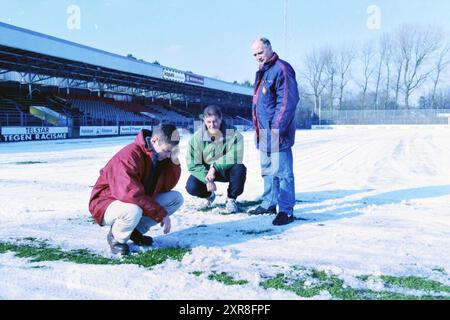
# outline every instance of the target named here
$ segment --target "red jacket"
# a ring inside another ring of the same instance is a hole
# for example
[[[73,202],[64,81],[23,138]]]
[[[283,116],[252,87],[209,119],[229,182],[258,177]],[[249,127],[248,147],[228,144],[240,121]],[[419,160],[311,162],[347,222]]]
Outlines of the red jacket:
[[[157,163],[157,165],[160,170],[156,170],[154,162],[156,155],[152,148],[147,146],[145,137],[151,137],[151,132],[147,130],[142,130],[138,135],[133,143],[126,146],[122,149],[108,162],[104,168],[100,170],[100,175],[92,191],[89,204],[89,210],[93,216],[97,223],[101,225],[106,209],[113,201],[118,200],[127,203],[137,204],[143,210],[143,214],[151,218],[157,222],[161,222],[168,213],[154,200],[157,194],[163,192],[167,192],[174,188],[180,178],[181,170],[180,165],[175,165],[169,158]],[[159,171],[158,177],[154,177],[155,171]]]

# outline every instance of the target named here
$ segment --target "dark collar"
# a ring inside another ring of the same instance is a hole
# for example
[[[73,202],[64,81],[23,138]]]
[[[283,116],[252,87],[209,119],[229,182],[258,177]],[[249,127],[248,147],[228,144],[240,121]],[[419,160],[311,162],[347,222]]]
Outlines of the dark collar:
[[[275,64],[275,63],[279,58],[277,54],[277,53],[274,52],[272,56],[267,62],[262,65],[259,66],[259,70],[264,72],[265,71],[269,69],[269,68]]]
[[[155,150],[153,145],[151,142],[151,136],[147,136],[144,138],[145,142],[145,147],[150,151],[151,157],[153,164],[156,164],[158,160],[158,154]]]

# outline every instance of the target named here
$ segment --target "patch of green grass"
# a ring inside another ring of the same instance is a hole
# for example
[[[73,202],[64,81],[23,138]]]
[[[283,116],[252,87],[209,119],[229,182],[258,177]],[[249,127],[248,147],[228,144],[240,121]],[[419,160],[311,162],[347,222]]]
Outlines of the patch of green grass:
[[[273,229],[267,229],[263,230],[238,230],[238,232],[240,232],[245,235],[258,235],[266,233],[269,233],[273,231]]]
[[[123,263],[130,264],[136,264],[145,267],[151,267],[162,263],[168,260],[172,260],[181,261],[185,254],[189,253],[191,249],[181,248],[161,248],[157,249],[150,250],[137,254],[128,255],[123,258]]]
[[[35,161],[23,161],[21,162],[17,162],[14,164],[21,165],[36,164],[40,164],[45,163],[47,162]]]
[[[244,201],[239,201],[239,206],[242,208],[248,208],[253,206],[260,205],[262,202],[262,200],[255,201],[251,201],[243,200]]]
[[[387,284],[391,286],[401,287],[429,292],[443,292],[450,293],[450,286],[444,285],[436,281],[429,280],[424,278],[413,276],[399,277],[382,275],[380,278],[382,280]]]
[[[35,244],[17,244],[0,242],[0,254],[10,251],[15,253],[16,257],[27,258],[32,262],[55,261],[59,260],[81,264],[106,265],[134,264],[148,268],[162,263],[170,259],[176,260],[180,261],[186,253],[190,252],[190,249],[178,248],[163,248],[146,251],[136,254],[132,254],[121,259],[113,259],[92,253],[86,249],[64,251],[60,248],[56,247],[51,247],[47,244],[39,241]]]
[[[210,280],[213,280],[224,283],[226,285],[243,285],[248,283],[248,281],[246,280],[236,280],[231,276],[224,272],[222,272],[219,274],[215,272],[214,272],[208,276],[209,281]]]
[[[244,200],[242,201],[238,201],[240,212],[244,212],[250,207],[258,205],[262,203],[262,201],[248,201]],[[203,212],[209,212],[217,208],[221,209],[218,214],[225,215],[231,215],[222,209],[225,209],[226,205],[222,203],[219,204],[216,204],[210,207],[198,209],[198,211]]]
[[[356,280],[357,279],[364,282],[368,281],[371,277],[372,276],[364,275],[358,275],[360,276],[356,276]]]
[[[22,239],[25,241],[29,241],[34,242],[39,241],[43,242],[42,241],[37,239],[38,238],[31,237],[27,237]]]
[[[362,299],[359,291],[345,286],[342,280],[335,276],[329,275],[322,271],[313,270],[312,278],[318,280],[317,283],[311,282],[311,285],[306,285],[306,279],[290,279],[283,274],[279,273],[275,278],[269,279],[262,283],[262,287],[266,289],[270,288],[281,289],[293,292],[302,297],[310,298],[318,295],[323,291],[327,291],[334,297],[332,298],[347,300],[355,300]]]
[[[302,276],[294,276],[290,273],[286,275],[282,273],[278,273],[275,277],[270,278],[259,284],[266,289],[272,288],[291,291],[302,297],[310,298],[318,295],[323,291],[327,291],[334,299],[351,300],[415,300],[450,299],[450,296],[435,295],[437,296],[427,295],[410,295],[389,291],[375,291],[367,289],[356,289],[345,285],[344,281],[335,275],[326,273],[326,272],[313,269],[303,272]],[[391,284],[397,288],[404,289],[416,289],[425,291],[428,293],[438,294],[442,292],[447,292],[448,287],[436,282],[416,277],[389,277],[383,276],[379,278]],[[367,276],[358,276],[357,278],[362,281],[366,281],[371,277]]]
[[[68,218],[67,221],[74,222],[76,222],[78,224],[98,224],[92,216],[90,216],[86,218],[82,217],[84,218],[77,217],[73,218]]]
[[[35,245],[27,244],[0,243],[0,253],[4,253],[8,251],[14,252],[17,257],[24,258],[29,258],[31,262],[54,261],[60,260],[78,263],[79,264],[114,264],[115,260],[110,259],[96,254],[91,253],[85,249],[66,251],[64,251],[59,248],[51,247],[46,244],[38,241]]]
[[[192,274],[198,277],[199,276],[203,274],[205,272],[199,271],[196,271],[192,272]]]
[[[444,268],[433,268],[432,270],[436,272],[438,272],[445,275],[447,274]]]
[[[210,207],[201,208],[196,211],[203,212],[209,212],[216,208],[222,209],[225,208],[225,204],[216,204],[218,205],[214,205]]]

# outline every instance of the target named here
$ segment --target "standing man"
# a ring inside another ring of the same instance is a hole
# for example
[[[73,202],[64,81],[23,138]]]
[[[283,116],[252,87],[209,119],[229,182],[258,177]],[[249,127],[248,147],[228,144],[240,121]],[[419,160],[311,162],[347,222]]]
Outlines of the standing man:
[[[189,143],[186,158],[188,169],[191,174],[187,182],[186,187],[187,192],[194,196],[206,199],[206,206],[210,206],[215,198],[216,182],[229,182],[227,193],[226,209],[228,213],[235,213],[239,210],[236,198],[243,193],[246,176],[246,168],[243,163],[243,136],[237,131],[235,127],[228,126],[223,119],[221,110],[218,106],[212,105],[205,108],[203,115],[203,123],[200,129],[195,132]]]
[[[253,55],[259,64],[259,70],[256,74],[253,101],[253,123],[256,130],[256,140],[257,148],[260,149],[261,172],[264,182],[264,192],[262,196],[263,201],[261,205],[248,212],[252,215],[271,213],[275,214],[278,204],[278,213],[273,221],[273,225],[284,225],[294,221],[293,208],[295,204],[295,187],[293,169],[293,160],[291,148],[294,144],[296,127],[295,120],[295,111],[299,98],[298,87],[295,77],[295,73],[290,64],[280,59],[272,49],[270,41],[265,38],[255,40],[251,47]]]
[[[181,207],[183,200],[181,193],[172,190],[180,178],[181,170],[177,156],[177,150],[179,142],[179,134],[174,125],[164,124],[155,127],[153,131],[141,130],[134,142],[126,146],[116,154],[112,158],[100,172],[100,175],[92,191],[89,204],[89,210],[98,224],[111,226],[107,239],[113,254],[127,255],[130,251],[127,242],[130,238],[136,245],[152,245],[153,241],[151,237],[142,235],[159,222],[164,228],[164,234],[170,233],[171,221],[169,216]]]

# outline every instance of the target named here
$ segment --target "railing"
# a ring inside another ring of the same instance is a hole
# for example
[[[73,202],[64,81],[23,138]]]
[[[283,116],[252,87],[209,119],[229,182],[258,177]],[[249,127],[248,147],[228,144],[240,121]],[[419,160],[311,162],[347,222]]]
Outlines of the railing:
[[[320,120],[321,124],[447,124],[449,116],[444,116],[450,114],[450,109],[414,109],[412,110],[342,110],[326,111],[322,110]]]
[[[30,114],[27,114],[22,112],[19,114],[16,113],[12,114],[7,113],[5,114],[0,114],[0,126],[53,126],[46,120],[37,118]],[[68,122],[66,126],[70,126]]]

